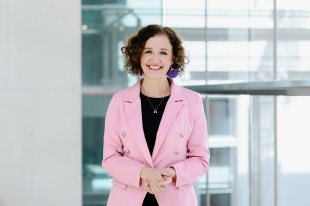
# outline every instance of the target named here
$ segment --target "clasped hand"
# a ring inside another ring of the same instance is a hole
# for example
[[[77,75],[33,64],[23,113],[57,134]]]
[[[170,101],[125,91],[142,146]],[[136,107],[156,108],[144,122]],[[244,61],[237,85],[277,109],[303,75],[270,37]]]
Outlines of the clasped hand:
[[[146,188],[149,193],[153,194],[157,194],[165,190],[168,185],[172,182],[176,175],[176,171],[172,168],[154,169],[155,168],[144,167],[141,172],[141,177],[143,186]]]

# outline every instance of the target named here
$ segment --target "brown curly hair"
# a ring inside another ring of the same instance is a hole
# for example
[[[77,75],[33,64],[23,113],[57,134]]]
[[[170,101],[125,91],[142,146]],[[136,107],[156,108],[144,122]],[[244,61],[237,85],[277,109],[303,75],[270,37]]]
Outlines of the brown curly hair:
[[[135,75],[139,75],[141,71],[140,58],[144,48],[145,44],[148,39],[157,35],[166,35],[169,39],[172,46],[173,54],[173,62],[172,68],[178,68],[180,74],[184,73],[185,65],[189,62],[185,54],[184,47],[183,49],[181,38],[177,35],[175,31],[169,27],[164,27],[156,24],[152,24],[147,26],[140,29],[137,34],[129,38],[126,45],[120,49],[125,56],[125,63],[124,67],[130,74]]]

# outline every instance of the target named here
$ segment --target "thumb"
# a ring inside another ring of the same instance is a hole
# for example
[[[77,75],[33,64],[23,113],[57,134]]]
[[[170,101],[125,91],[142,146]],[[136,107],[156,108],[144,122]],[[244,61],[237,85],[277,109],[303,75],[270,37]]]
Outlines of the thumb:
[[[160,185],[167,185],[171,183],[172,183],[172,178],[170,176],[166,176],[165,178],[164,176],[164,181],[160,183],[162,184]]]

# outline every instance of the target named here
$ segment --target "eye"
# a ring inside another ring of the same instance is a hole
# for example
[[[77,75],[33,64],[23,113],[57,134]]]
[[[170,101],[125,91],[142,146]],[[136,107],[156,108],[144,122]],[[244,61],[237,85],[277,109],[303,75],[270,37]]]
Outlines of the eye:
[[[168,53],[164,51],[161,51],[160,54],[164,55],[168,55]]]
[[[152,51],[151,50],[147,50],[143,53],[148,54],[152,53]]]

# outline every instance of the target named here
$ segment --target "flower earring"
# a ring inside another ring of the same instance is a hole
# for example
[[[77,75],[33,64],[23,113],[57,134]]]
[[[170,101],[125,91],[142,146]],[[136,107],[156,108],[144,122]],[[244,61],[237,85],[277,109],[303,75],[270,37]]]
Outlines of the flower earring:
[[[174,65],[171,65],[167,73],[167,76],[170,78],[175,78],[179,73],[179,69],[176,64],[172,64]]]

